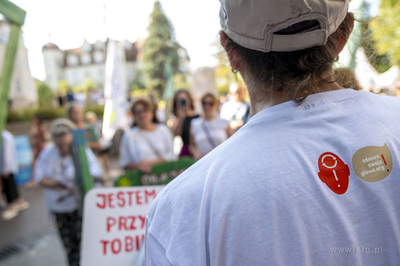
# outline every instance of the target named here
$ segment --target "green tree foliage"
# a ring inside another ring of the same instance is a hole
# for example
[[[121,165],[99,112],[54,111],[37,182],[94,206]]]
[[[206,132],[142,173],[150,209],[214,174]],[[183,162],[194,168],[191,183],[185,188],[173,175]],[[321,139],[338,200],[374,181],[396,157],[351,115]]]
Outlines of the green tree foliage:
[[[67,81],[68,80],[60,80],[58,83],[58,90],[61,95],[64,96],[67,92],[70,87]]]
[[[91,89],[95,87],[93,80],[91,78],[87,78],[84,83],[85,84],[82,84],[81,88],[84,93],[86,93]]]
[[[147,84],[151,92],[155,93],[160,98],[163,94],[165,83],[164,66],[167,61],[170,62],[174,74],[179,72],[179,62],[178,49],[180,48],[179,44],[174,41],[174,34],[172,25],[164,13],[160,4],[157,0],[154,4],[154,8],[151,17],[151,21],[148,27],[149,35],[144,46],[144,70],[146,77]]]
[[[370,24],[370,28],[372,31],[372,36],[376,44],[377,51],[378,55],[383,55],[387,54],[390,60],[390,64],[400,64],[400,0],[381,0],[379,14],[378,18],[374,19]]]
[[[130,83],[129,90],[130,92],[134,92],[138,90],[146,90],[146,86],[144,82],[144,76],[143,71],[142,69],[138,69],[134,79],[131,84]]]
[[[178,73],[173,76],[173,80],[174,88],[179,89],[185,89],[189,90],[190,88],[190,84],[187,82],[186,77],[183,73]]]
[[[54,93],[50,87],[49,86],[49,85],[44,82],[36,80],[35,81],[38,94],[39,106],[51,106],[53,103],[54,97]]]
[[[362,36],[361,41],[361,45],[364,49],[366,55],[368,59],[371,64],[378,72],[382,73],[387,71],[391,66],[390,60],[387,54],[378,54],[377,49],[377,45],[376,41],[372,38],[372,32],[369,26],[369,23],[363,23],[362,28],[363,35]]]

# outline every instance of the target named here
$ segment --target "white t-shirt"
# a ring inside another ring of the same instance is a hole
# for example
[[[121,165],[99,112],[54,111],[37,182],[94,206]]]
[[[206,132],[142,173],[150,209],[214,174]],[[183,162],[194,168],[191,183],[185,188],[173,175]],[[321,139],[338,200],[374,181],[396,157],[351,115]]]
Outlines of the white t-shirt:
[[[228,138],[227,130],[230,123],[226,120],[218,117],[211,120],[206,120],[201,117],[191,120],[191,127],[190,131],[194,138],[195,143],[198,150],[201,154],[205,155]]]
[[[400,125],[398,117],[400,113],[400,98],[377,95],[367,92],[344,89],[310,95],[300,105],[292,101],[277,105],[259,112],[243,127],[225,142],[211,152],[170,183],[157,197],[148,213],[146,224],[146,265],[398,265],[400,260]]]
[[[130,163],[137,163],[143,160],[155,160],[161,157],[167,161],[171,161],[177,159],[173,151],[173,140],[172,135],[168,127],[163,124],[157,124],[156,130],[151,131],[146,131],[136,127],[132,128],[123,135],[120,146],[120,155],[119,162],[121,167],[123,168]]]
[[[68,185],[75,186],[75,169],[72,158],[71,156],[61,158],[58,148],[54,145],[52,145],[47,147],[41,152],[35,165],[34,175],[36,183],[39,183],[41,179],[46,178],[54,179]],[[55,189],[45,188],[45,201],[49,212],[62,213],[74,211],[78,208],[77,201],[74,195],[70,193],[67,189]],[[90,148],[86,148],[86,152],[90,173],[93,177],[102,178],[102,169],[97,159]],[[62,201],[59,199],[64,198]]]
[[[0,174],[9,174],[11,173],[15,175],[18,173],[18,169],[19,169],[17,156],[14,136],[8,131],[3,129],[2,134],[2,143],[0,157]]]

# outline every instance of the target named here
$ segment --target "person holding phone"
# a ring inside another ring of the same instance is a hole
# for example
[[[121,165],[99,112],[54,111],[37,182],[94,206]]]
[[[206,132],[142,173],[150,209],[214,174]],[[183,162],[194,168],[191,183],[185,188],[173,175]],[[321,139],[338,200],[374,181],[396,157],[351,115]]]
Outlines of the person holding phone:
[[[194,106],[192,98],[190,94],[187,90],[181,89],[175,92],[173,103],[173,112],[174,116],[173,123],[171,129],[174,136],[180,136],[182,140],[182,147],[178,157],[188,156],[193,157],[193,155],[189,149],[190,142],[191,122],[194,119],[200,116],[194,112]]]

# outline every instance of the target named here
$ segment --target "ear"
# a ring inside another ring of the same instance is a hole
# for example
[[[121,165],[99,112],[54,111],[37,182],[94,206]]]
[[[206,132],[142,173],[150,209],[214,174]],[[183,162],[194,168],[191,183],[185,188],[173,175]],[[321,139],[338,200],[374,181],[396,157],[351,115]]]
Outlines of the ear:
[[[220,32],[220,42],[222,46],[227,54],[230,63],[230,67],[231,65],[232,69],[237,70],[240,68],[241,64],[240,57],[241,59],[241,57],[238,51],[234,49],[233,48],[231,44],[228,40],[228,37],[225,32],[221,31]]]
[[[349,20],[349,26],[344,28],[344,29],[339,36],[337,42],[336,54],[339,55],[339,54],[342,50],[347,42],[348,39],[352,32],[354,25],[354,16],[351,12],[350,14],[352,15],[345,18]]]

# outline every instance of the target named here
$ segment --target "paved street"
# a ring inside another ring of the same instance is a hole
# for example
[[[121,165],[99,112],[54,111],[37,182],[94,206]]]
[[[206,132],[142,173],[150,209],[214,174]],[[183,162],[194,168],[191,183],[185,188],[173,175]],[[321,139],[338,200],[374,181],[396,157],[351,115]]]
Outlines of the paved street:
[[[47,213],[44,203],[42,188],[27,189],[20,186],[20,190],[23,196],[30,204],[30,208],[22,212],[15,218],[9,221],[0,221],[0,266],[25,266],[29,265],[36,266],[62,266],[66,265],[66,259],[60,238],[56,229],[50,217]]]

